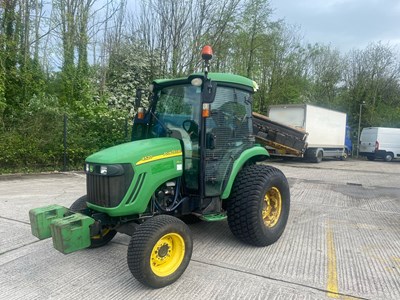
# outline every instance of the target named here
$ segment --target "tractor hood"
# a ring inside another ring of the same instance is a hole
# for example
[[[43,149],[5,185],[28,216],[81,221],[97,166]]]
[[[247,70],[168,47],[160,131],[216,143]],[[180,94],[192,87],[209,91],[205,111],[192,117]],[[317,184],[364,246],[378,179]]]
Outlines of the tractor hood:
[[[91,155],[86,160],[86,162],[93,163],[107,164],[128,163],[132,164],[134,166],[171,157],[182,156],[182,151],[180,143],[178,139],[165,137],[163,138],[154,138],[126,143],[105,149]]]

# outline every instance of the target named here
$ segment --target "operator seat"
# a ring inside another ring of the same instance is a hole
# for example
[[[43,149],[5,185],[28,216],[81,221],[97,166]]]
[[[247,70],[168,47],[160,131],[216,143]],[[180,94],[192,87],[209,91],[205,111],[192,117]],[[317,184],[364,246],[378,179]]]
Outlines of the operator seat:
[[[232,141],[233,135],[233,131],[231,127],[227,125],[223,111],[216,110],[211,113],[211,116],[216,126],[211,129],[211,133],[214,139],[214,148],[212,152],[216,159],[221,159],[222,157],[230,146],[229,146]]]

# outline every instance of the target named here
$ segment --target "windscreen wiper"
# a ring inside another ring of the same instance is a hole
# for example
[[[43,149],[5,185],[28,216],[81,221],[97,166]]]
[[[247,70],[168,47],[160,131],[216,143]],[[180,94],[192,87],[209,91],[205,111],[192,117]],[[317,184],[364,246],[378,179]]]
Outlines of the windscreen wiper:
[[[169,137],[172,133],[172,132],[167,126],[167,125],[158,118],[157,117],[150,109],[150,112],[152,115],[163,128],[166,132]]]

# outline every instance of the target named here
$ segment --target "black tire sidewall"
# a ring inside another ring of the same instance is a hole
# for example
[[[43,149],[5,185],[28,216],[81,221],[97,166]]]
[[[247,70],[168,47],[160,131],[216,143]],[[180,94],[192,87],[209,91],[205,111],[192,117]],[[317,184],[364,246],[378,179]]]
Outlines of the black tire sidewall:
[[[74,201],[70,207],[70,210],[74,212],[81,212],[81,211],[86,209],[87,207],[87,195],[85,195],[78,198],[75,202]]]

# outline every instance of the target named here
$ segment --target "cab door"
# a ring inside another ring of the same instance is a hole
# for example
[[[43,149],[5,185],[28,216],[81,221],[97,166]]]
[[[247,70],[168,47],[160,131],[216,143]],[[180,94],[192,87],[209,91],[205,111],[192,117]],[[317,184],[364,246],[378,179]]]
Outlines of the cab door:
[[[208,145],[205,150],[204,161],[205,166],[204,169],[205,196],[209,197],[221,195],[226,185],[231,173],[234,161],[238,158],[243,151],[253,146],[251,111],[251,94],[247,91],[232,87],[218,86],[214,100],[211,104],[211,108],[210,117],[205,120],[206,136],[213,138],[212,146]]]
[[[198,194],[199,184],[199,164],[200,160],[199,149],[199,128],[200,118],[201,88],[187,84],[183,84],[165,87],[157,92],[156,105],[151,123],[151,131],[153,137],[164,137],[166,136],[179,139],[181,142],[183,154],[184,182],[186,189]]]

